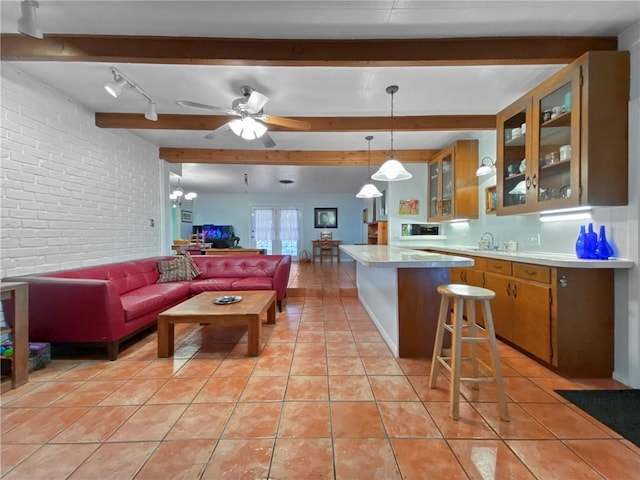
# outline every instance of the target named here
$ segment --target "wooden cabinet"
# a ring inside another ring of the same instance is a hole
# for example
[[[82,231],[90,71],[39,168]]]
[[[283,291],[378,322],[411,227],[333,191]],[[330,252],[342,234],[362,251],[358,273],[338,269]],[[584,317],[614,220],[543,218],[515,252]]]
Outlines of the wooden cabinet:
[[[491,305],[496,333],[503,341],[515,346],[563,375],[572,378],[610,378],[613,372],[614,360],[614,270],[608,269],[561,268],[482,257],[472,257],[476,265],[462,269],[451,269],[451,282],[487,287],[496,293]]]
[[[428,221],[446,221],[465,218],[478,218],[478,179],[475,173],[478,163],[478,140],[462,140],[456,142],[451,146],[441,151],[428,165],[428,187],[429,203],[427,215]]]
[[[629,52],[603,51],[585,54],[512,104],[497,115],[497,215],[526,213],[585,205],[598,206],[626,205],[628,201],[628,138]]]
[[[473,286],[484,287],[484,274],[483,272],[485,259],[477,257],[474,260],[474,266],[470,267],[455,267],[450,269],[451,281],[453,283],[459,283]],[[482,302],[476,302],[476,321],[479,325],[484,326],[484,319],[482,311]]]
[[[378,221],[376,222],[372,222],[367,225],[367,243],[374,245],[376,244],[381,245],[388,245],[388,240],[387,221]]]

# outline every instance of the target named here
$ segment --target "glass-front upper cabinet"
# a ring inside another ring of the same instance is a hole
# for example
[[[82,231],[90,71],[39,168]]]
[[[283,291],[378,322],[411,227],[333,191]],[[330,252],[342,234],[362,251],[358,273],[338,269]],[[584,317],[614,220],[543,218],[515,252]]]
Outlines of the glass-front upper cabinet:
[[[497,186],[497,215],[529,213],[579,206],[616,206],[628,204],[628,111],[630,76],[630,63],[629,52],[617,51],[598,51],[586,53],[539,85],[497,115]]]
[[[544,91],[536,91],[533,97],[533,109],[532,154],[537,164],[531,175],[531,188],[534,199],[538,204],[538,209],[560,208],[577,205],[579,197],[580,173],[580,69],[578,68],[545,86]]]
[[[439,152],[428,164],[428,185],[429,205],[427,221],[450,221],[464,218],[469,219],[478,217],[478,180],[475,174],[478,162],[478,140],[460,140]]]
[[[439,213],[439,194],[440,190],[439,186],[440,172],[440,162],[432,162],[428,164],[428,192],[430,200],[429,203],[429,212],[428,217],[433,218],[437,217]]]
[[[531,96],[522,98],[511,105],[497,115],[497,159],[496,163],[497,173],[497,203],[496,207],[498,214],[526,212],[530,208],[531,172],[531,145],[529,127],[532,115],[532,103]]]
[[[429,163],[429,190],[430,204],[428,220],[450,220],[453,215],[454,204],[453,200],[454,184],[453,159],[453,148],[447,148],[440,153],[437,158]]]

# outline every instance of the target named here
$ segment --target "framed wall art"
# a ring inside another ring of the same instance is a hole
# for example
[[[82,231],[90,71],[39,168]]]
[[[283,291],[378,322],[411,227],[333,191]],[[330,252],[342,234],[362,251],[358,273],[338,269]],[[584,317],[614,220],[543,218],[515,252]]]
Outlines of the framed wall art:
[[[338,228],[338,208],[330,208],[322,207],[320,208],[314,208],[314,228]]]

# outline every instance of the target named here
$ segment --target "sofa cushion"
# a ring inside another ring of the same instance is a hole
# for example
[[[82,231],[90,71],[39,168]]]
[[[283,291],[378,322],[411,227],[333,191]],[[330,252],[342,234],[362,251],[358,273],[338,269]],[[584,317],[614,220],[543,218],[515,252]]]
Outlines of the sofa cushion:
[[[185,255],[185,256],[188,260],[190,270],[192,275],[192,279],[195,278],[199,277],[202,273],[200,269],[198,267],[193,260],[191,256],[187,251]]]
[[[168,283],[148,285],[122,295],[120,297],[124,312],[126,322],[133,320],[140,316],[155,310],[161,309],[166,306],[167,308],[176,302],[182,299],[186,300],[189,295],[189,282],[176,282],[174,283]]]
[[[245,278],[239,279],[233,282],[232,287],[233,290],[273,290],[273,283],[272,278],[268,277],[249,277]]]
[[[233,290],[233,284],[235,281],[242,280],[239,278],[211,278],[209,279],[195,280],[191,282],[190,287],[191,294],[194,295],[204,292],[211,291],[216,291]]]
[[[193,269],[191,265],[191,261],[185,256],[180,256],[172,260],[158,262],[158,269],[160,273],[157,283],[161,283],[181,281],[190,281],[194,278],[193,273]]]

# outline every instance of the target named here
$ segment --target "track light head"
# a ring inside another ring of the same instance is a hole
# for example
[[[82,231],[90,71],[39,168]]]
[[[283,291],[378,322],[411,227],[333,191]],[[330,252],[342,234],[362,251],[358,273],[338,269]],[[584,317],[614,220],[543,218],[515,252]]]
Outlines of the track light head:
[[[111,95],[117,99],[121,93],[123,88],[129,84],[125,79],[114,73],[115,80],[113,82],[109,82],[105,84],[105,90]]]
[[[37,24],[37,10],[39,7],[39,2],[35,0],[23,0],[21,3],[21,9],[22,15],[18,21],[18,31],[24,34],[35,38],[42,39],[43,35]]]
[[[153,121],[157,121],[158,119],[157,113],[156,110],[156,103],[152,101],[149,101],[148,104],[147,109],[145,113],[145,118],[148,120]]]

